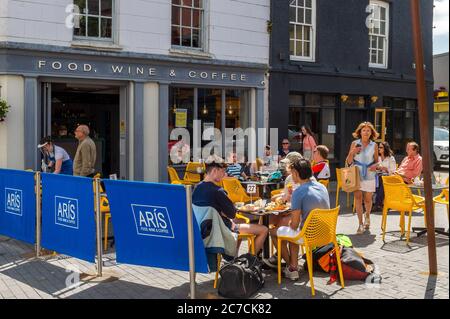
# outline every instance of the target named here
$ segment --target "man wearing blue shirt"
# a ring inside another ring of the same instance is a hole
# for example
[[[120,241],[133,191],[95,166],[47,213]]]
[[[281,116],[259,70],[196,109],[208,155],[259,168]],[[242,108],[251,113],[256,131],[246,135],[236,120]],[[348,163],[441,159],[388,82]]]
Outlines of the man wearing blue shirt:
[[[312,171],[311,164],[307,159],[302,159],[293,162],[290,167],[292,177],[294,182],[300,185],[292,194],[291,205],[292,212],[287,216],[283,217],[278,224],[280,227],[271,231],[272,235],[279,236],[295,237],[300,233],[308,216],[313,209],[330,209],[330,204],[329,195],[325,186],[312,179]],[[289,251],[285,243],[282,247],[281,252],[282,258],[286,261],[287,265],[284,271],[284,276],[295,281],[299,278],[298,267],[298,255],[300,242],[297,244],[289,243]]]

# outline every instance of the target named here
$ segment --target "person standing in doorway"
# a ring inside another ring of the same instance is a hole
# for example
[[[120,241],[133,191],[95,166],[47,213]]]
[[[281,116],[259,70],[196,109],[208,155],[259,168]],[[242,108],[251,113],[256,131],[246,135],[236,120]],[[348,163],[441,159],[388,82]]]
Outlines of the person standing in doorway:
[[[372,209],[373,201],[372,197],[374,192],[376,191],[376,168],[378,167],[379,157],[379,152],[377,143],[373,141],[380,136],[372,124],[369,122],[362,122],[353,134],[353,137],[358,140],[353,141],[351,145],[350,150],[346,159],[348,166],[353,165],[358,167],[360,175],[360,189],[354,192],[356,207],[359,223],[357,233],[361,234],[370,228],[370,214]],[[364,199],[365,215],[365,219],[363,223],[363,201]]]
[[[88,125],[79,125],[75,131],[75,137],[79,142],[78,146],[74,160],[74,169],[73,167],[74,175],[77,176],[94,177],[95,173],[96,153],[96,147],[94,141],[89,137],[90,131]]]
[[[315,140],[312,132],[309,126],[302,126],[301,131],[302,129],[303,142],[302,140],[303,150],[303,154],[304,158],[310,161],[312,161],[313,154],[313,150],[316,148],[317,144]]]

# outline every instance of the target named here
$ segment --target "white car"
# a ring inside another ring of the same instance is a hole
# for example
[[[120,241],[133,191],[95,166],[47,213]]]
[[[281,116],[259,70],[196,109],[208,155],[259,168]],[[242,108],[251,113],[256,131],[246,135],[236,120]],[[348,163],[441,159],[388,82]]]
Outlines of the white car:
[[[434,162],[436,166],[438,166],[442,164],[449,164],[449,130],[444,128],[439,127],[435,127],[434,130]]]

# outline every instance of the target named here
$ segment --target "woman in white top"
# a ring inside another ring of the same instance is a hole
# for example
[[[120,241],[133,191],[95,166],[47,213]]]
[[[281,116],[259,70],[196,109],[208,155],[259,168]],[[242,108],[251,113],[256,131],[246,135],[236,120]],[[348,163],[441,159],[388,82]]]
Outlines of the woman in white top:
[[[380,142],[378,147],[379,151],[379,163],[377,169],[377,170],[387,174],[388,175],[392,175],[396,170],[396,161],[392,151],[388,142]]]
[[[384,192],[382,180],[381,175],[391,175],[395,172],[397,167],[395,158],[388,142],[380,142],[378,146],[379,154],[379,159],[377,170],[380,174],[376,177],[378,178],[376,192],[376,200],[374,206],[374,211],[380,211],[382,207],[384,199]]]

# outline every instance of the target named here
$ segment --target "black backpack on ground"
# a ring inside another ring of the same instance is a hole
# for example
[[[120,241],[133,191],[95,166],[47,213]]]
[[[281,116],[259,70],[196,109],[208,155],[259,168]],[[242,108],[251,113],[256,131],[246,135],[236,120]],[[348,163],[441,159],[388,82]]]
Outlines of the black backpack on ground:
[[[218,294],[227,298],[248,298],[255,294],[264,284],[264,278],[262,274],[262,263],[257,258],[257,257],[250,254],[244,254],[235,259],[230,263],[223,266],[219,272],[221,278],[219,283]]]

